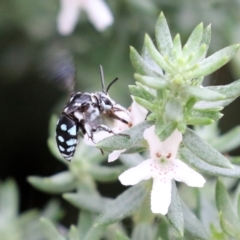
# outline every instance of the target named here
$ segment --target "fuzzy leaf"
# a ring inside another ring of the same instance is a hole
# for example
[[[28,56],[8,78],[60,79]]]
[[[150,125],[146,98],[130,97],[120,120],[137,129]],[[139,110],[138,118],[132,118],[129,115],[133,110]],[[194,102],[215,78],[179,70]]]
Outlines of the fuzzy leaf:
[[[146,62],[144,60],[133,47],[130,47],[130,59],[132,63],[132,64],[137,72],[143,75],[156,76],[156,78],[159,74],[150,68]]]
[[[211,25],[208,25],[203,31],[202,42],[201,40],[201,45],[204,45],[202,44],[206,45],[206,48],[204,56],[206,56],[211,40]]]
[[[148,35],[145,35],[145,39],[144,43],[148,51],[152,58],[161,68],[167,72],[171,72],[172,71],[171,68],[165,60],[163,56],[156,48],[153,43],[151,39]],[[147,74],[143,74],[141,75],[147,75],[152,76],[154,75]]]
[[[229,99],[218,101],[214,101],[210,102],[206,101],[201,101],[197,102],[194,106],[194,109],[199,110],[208,110],[219,111],[223,109],[223,107],[224,107],[228,105],[236,99],[234,98],[229,98]]]
[[[188,77],[192,78],[196,78],[209,75],[224,65],[231,60],[237,51],[239,47],[239,44],[234,44],[236,45],[232,45],[220,50],[209,57],[203,60],[200,64],[199,68],[196,69],[192,71],[191,75]]]
[[[237,80],[229,84],[225,85],[216,86],[212,86],[206,87],[206,88],[214,91],[225,95],[227,99],[228,98],[235,98],[240,96],[240,80]]]
[[[117,179],[119,175],[123,172],[125,168],[123,166],[109,167],[102,166],[98,165],[94,165],[93,167],[89,168],[87,172],[92,176],[94,180],[101,182],[111,182]]]
[[[212,101],[216,101],[225,99],[226,98],[225,95],[222,94],[209,89],[203,87],[203,88],[191,86],[187,86],[189,87],[186,87],[186,91],[190,96],[195,97],[202,100]]]
[[[191,117],[196,118],[209,118],[214,120],[215,121],[219,120],[223,115],[224,114],[214,111],[200,111],[192,110],[191,113]]]
[[[180,58],[182,55],[182,46],[180,36],[181,35],[177,34],[174,39],[173,42],[173,53],[175,58]]]
[[[161,12],[156,24],[155,31],[156,40],[158,48],[163,55],[168,55],[166,56],[172,57],[172,48],[173,46],[171,34],[165,17],[163,13]]]
[[[39,177],[31,176],[27,178],[27,181],[36,188],[45,192],[52,193],[61,193],[72,190],[75,188],[75,181],[74,177],[71,172],[67,171],[66,171],[54,175],[50,177]]]
[[[136,85],[129,85],[129,89],[131,93],[133,96],[141,98],[151,102],[153,102],[156,97],[156,93],[155,93],[138,82],[137,81]]]
[[[156,78],[156,77],[143,76],[139,74],[134,74],[134,78],[138,81],[150,88],[159,89],[163,89],[167,87],[169,85],[167,81],[164,77],[160,78],[161,77]]]
[[[130,240],[130,238],[129,238],[124,234],[122,232],[118,231],[117,234],[117,240]]]
[[[78,193],[67,193],[63,195],[63,198],[69,202],[74,206],[80,209],[83,209],[90,212],[97,213],[99,214],[100,213],[105,209],[105,206],[111,202],[111,201],[112,200],[101,197],[96,194],[88,194],[80,192]]]
[[[141,240],[154,239],[154,234],[153,227],[148,223],[137,223],[134,228],[133,231],[132,235],[131,240]]]
[[[129,216],[139,208],[146,197],[149,194],[144,184],[139,184],[129,188],[124,192],[121,194],[107,206],[107,208],[99,218],[97,221],[97,225],[108,225],[110,224],[121,220],[128,216]]]
[[[226,189],[223,183],[218,179],[216,186],[216,202],[218,210],[222,213],[221,224],[222,227],[227,234],[233,237],[240,238],[240,229],[239,231],[240,222],[238,218],[235,213],[235,210],[233,209],[233,205],[228,194]]]
[[[116,150],[127,149],[134,146],[137,142],[143,140],[143,134],[144,130],[152,126],[153,124],[153,122],[152,122],[145,121],[121,133],[131,136],[130,137],[130,138],[123,136],[119,135],[115,135],[105,139],[97,143],[97,147],[98,147],[104,150],[111,151]]]
[[[79,231],[76,226],[72,225],[71,224],[70,229],[68,233],[68,236],[69,240],[73,240],[80,239],[80,236]]]
[[[106,230],[106,226],[96,226],[95,224],[93,225],[92,226],[86,234],[83,239],[80,240],[101,240]]]
[[[191,54],[187,63],[188,65],[187,70],[191,70],[191,69],[195,68],[195,63],[196,65],[199,61],[200,60],[205,56],[207,47],[206,46],[205,44],[202,44],[195,52],[191,53]]]
[[[183,236],[184,230],[184,223],[183,216],[180,199],[177,190],[176,185],[174,181],[172,181],[172,187],[171,202],[167,216],[167,217],[171,224],[175,227],[178,232],[179,230],[180,235]]]
[[[233,169],[219,167],[211,165],[207,163],[197,156],[187,148],[182,148],[181,150],[180,148],[180,153],[181,159],[194,168],[202,172],[210,175],[219,176],[231,177],[235,178],[239,178],[240,176],[240,167],[235,165],[231,165],[233,166]]]
[[[169,137],[174,131],[177,127],[178,124],[175,122],[168,122],[168,123],[162,126],[159,126],[159,128],[156,124],[155,127],[155,132],[158,137],[160,141],[163,141]]]
[[[219,166],[219,167],[232,168],[230,161],[206,142],[201,139],[194,131],[188,128],[187,128],[185,133],[183,135],[183,141],[184,145],[201,159],[206,162],[212,165]]]
[[[47,237],[44,239],[51,240],[65,240],[65,239],[58,231],[52,222],[45,218],[41,218],[40,220],[41,224],[44,234]]]
[[[199,118],[195,117],[196,118],[192,117],[191,118],[186,120],[187,125],[208,125],[214,123],[214,120],[209,118],[197,117]]]
[[[198,49],[199,49],[200,44],[202,40],[203,32],[203,25],[201,22],[193,31],[187,41],[183,48],[183,56],[185,57],[189,56],[192,52],[194,52]]]
[[[182,206],[184,221],[185,229],[195,238],[193,239],[209,240],[210,238],[207,233],[202,224],[188,207],[182,202]]]
[[[145,108],[150,111],[153,112],[156,110],[156,105],[153,104],[153,103],[146,100],[138,97],[134,97],[134,99],[137,103]]]

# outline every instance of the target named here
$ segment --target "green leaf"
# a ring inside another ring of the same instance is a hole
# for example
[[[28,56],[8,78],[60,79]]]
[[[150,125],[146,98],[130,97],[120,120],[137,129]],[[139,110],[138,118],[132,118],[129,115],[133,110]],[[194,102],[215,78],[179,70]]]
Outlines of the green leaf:
[[[118,231],[117,234],[117,240],[130,240],[130,238],[129,238],[124,234],[122,232]]]
[[[233,237],[240,238],[240,229],[239,231],[240,222],[234,211],[232,202],[231,201],[226,189],[223,183],[218,179],[216,186],[216,202],[218,210],[221,212],[220,218],[221,220],[221,225],[224,231],[229,235]]]
[[[0,210],[2,219],[5,219],[5,221],[8,221],[17,217],[19,209],[19,196],[17,186],[14,180],[13,179],[9,179],[2,183],[1,182],[0,189]]]
[[[227,99],[228,98],[235,98],[240,96],[240,80],[237,80],[229,84],[225,85],[216,86],[212,86],[206,87],[206,88],[214,91],[225,95]]]
[[[51,240],[65,240],[65,239],[58,231],[52,222],[45,218],[41,218],[40,220],[41,224],[44,234],[46,237],[46,239]]]
[[[132,234],[131,240],[145,240],[149,239],[147,240],[153,239],[154,235],[154,233],[152,225],[148,223],[137,223],[134,228]]]
[[[206,56],[211,40],[211,25],[208,25],[203,31],[202,42],[201,40],[201,45],[206,45],[205,55],[204,53],[205,57]]]
[[[143,134],[144,130],[152,126],[153,124],[153,122],[151,122],[145,121],[121,133],[125,134],[130,135],[130,138],[124,137],[126,136],[116,135],[112,136],[101,141],[97,143],[97,147],[98,147],[104,150],[109,151],[125,149],[135,146],[135,144],[139,141],[143,140]]]
[[[187,128],[185,133],[183,135],[183,142],[186,147],[190,150],[197,156],[204,161],[212,165],[219,166],[219,167],[232,168],[232,166],[229,160],[216,150],[210,145],[206,142],[201,139],[194,131],[188,128]]]
[[[80,209],[83,209],[90,212],[96,213],[100,213],[105,209],[106,205],[110,203],[111,201],[112,200],[101,197],[96,194],[88,194],[80,192],[78,193],[69,193],[63,194],[63,198],[74,206]]]
[[[108,225],[110,224],[121,220],[135,212],[141,205],[149,193],[143,183],[139,184],[129,188],[124,192],[121,194],[107,206],[107,208],[98,219],[96,224],[99,225]]]
[[[158,48],[163,55],[166,55],[170,57],[171,59],[172,55],[172,48],[173,46],[171,34],[165,17],[163,13],[161,12],[156,24],[155,31],[156,40]]]
[[[211,165],[201,160],[201,159],[188,149],[186,148],[182,148],[181,150],[180,148],[180,153],[181,159],[194,168],[202,172],[210,175],[219,176],[231,177],[235,178],[239,178],[240,176],[240,167],[235,165],[232,165],[233,169],[218,167]]]
[[[183,216],[180,199],[177,190],[176,185],[174,181],[172,181],[172,185],[171,202],[168,212],[167,217],[170,222],[174,227],[179,232],[182,237],[184,233],[184,223]]]
[[[179,34],[177,34],[174,39],[173,42],[173,50],[174,58],[176,58],[176,59],[181,57],[182,55],[182,48],[181,39]]]
[[[191,69],[195,68],[195,64],[199,64],[197,63],[205,56],[207,47],[206,46],[204,43],[203,45],[202,45],[194,52],[192,52],[187,63],[188,65],[188,67],[186,67],[186,70],[193,70]]]
[[[199,68],[196,69],[191,72],[190,78],[196,78],[209,75],[224,65],[231,60],[237,51],[239,47],[239,44],[234,44],[236,45],[232,45],[220,50],[209,57],[203,60],[200,64]]]
[[[139,74],[134,74],[134,78],[138,81],[150,88],[158,89],[162,89],[166,88],[169,84],[165,78],[164,77],[160,78],[161,77],[155,77],[143,76]]]
[[[181,102],[179,102],[179,99],[173,98],[171,98],[166,102],[163,114],[163,116],[166,122],[170,121],[175,122],[177,123],[182,121],[183,119],[183,108],[181,104]]]
[[[161,54],[156,48],[153,43],[150,37],[146,34],[144,44],[148,50],[148,51],[152,58],[161,68],[167,72],[171,72],[172,70],[171,68],[165,60],[163,56]],[[141,74],[144,75],[154,76],[155,75],[147,74]]]
[[[89,168],[87,172],[92,176],[94,180],[101,182],[110,182],[115,181],[118,177],[125,169],[125,167],[121,166],[112,167],[108,167],[97,165],[95,165],[90,168]]]
[[[80,235],[78,230],[76,226],[72,225],[70,227],[69,233],[68,231],[68,236],[69,240],[75,240],[80,239]]]
[[[223,153],[225,153],[235,149],[236,148],[240,145],[240,126],[237,126],[235,127],[226,133],[222,135],[215,138],[211,141],[211,145],[219,151]]]
[[[138,97],[134,97],[134,99],[137,103],[145,108],[150,111],[153,112],[156,110],[156,105],[155,105],[152,103],[148,101],[147,101],[144,99]]]
[[[193,31],[187,41],[183,48],[183,56],[186,57],[187,57],[192,53],[199,49],[200,44],[202,40],[203,32],[203,23],[200,23]]]
[[[168,232],[170,227],[169,224],[165,218],[162,218],[160,222],[159,220],[159,224],[157,228],[157,232],[156,236],[158,237],[158,240],[160,239],[163,240],[170,240],[169,237],[169,236]]]
[[[45,192],[52,193],[62,193],[64,192],[73,190],[75,187],[75,179],[71,172],[67,171],[65,171],[54,175],[50,177],[39,177],[31,176],[27,178],[27,181],[36,188]]]
[[[207,233],[202,224],[188,207],[182,202],[182,207],[184,220],[185,230],[189,232],[194,238],[195,240],[199,239],[204,240],[209,240],[210,238]]]
[[[156,76],[156,77],[159,76],[159,73],[155,72],[155,70],[151,69],[148,65],[144,60],[133,47],[130,47],[130,59],[132,63],[133,66],[137,72],[143,75]]]
[[[102,239],[102,237],[104,234],[106,230],[106,226],[97,226],[94,224],[89,230],[82,240],[98,240]]]
[[[222,94],[206,88],[205,87],[199,88],[201,87],[188,86],[185,90],[187,94],[188,94],[193,97],[195,97],[202,100],[212,101],[216,101],[225,99],[226,98],[225,95]]]
[[[191,113],[191,117],[196,118],[209,118],[215,120],[213,121],[218,121],[223,115],[224,114],[214,111],[202,111],[192,110]]]
[[[209,118],[201,118],[203,117],[193,118],[194,117],[191,118],[186,120],[186,124],[189,125],[208,125],[214,123],[214,120]]]
[[[175,122],[168,122],[168,123],[161,126],[162,125],[156,124],[155,127],[155,132],[158,137],[160,141],[163,141],[169,137],[174,131],[177,127],[178,124]]]
[[[131,93],[133,96],[141,98],[146,100],[150,102],[153,102],[156,98],[156,93],[147,87],[143,86],[141,83],[137,82],[136,85],[129,85],[129,89]]]
[[[240,218],[240,194],[238,194],[237,204],[237,208],[238,218]]]
[[[223,109],[223,107],[224,107],[228,105],[236,99],[234,98],[230,98],[232,99],[228,99],[219,101],[210,102],[204,101],[200,101],[198,102],[194,105],[194,109],[199,110],[206,110],[213,111],[211,110],[218,111],[219,111]]]

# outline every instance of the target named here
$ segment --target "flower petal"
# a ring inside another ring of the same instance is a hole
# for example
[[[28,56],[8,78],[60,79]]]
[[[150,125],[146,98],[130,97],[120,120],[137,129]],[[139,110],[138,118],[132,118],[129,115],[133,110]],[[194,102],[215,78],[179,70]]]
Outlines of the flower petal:
[[[85,0],[85,4],[84,8],[87,14],[89,19],[97,30],[100,31],[104,31],[108,26],[112,25],[113,21],[113,17],[111,12],[109,8],[105,2],[101,0],[87,0],[86,2]]]
[[[145,120],[146,116],[148,112],[147,110],[135,102],[133,98],[131,99],[133,99],[133,103],[131,105],[131,111],[132,125],[134,125],[134,126],[140,123]]]
[[[119,158],[119,157],[121,154],[122,153],[126,151],[126,149],[122,149],[124,150],[116,150],[109,154],[108,157],[108,162],[112,162]]]
[[[151,194],[151,211],[154,213],[159,213],[163,215],[166,215],[171,202],[171,181],[168,181],[164,182],[157,179],[154,179]]]
[[[61,8],[57,18],[57,27],[60,34],[64,35],[68,35],[72,33],[74,29],[78,19],[80,11],[80,5],[79,0],[60,0]]]
[[[192,169],[186,164],[180,160],[176,159],[174,162],[176,169],[174,176],[174,178],[176,181],[180,181],[185,183],[189,186],[194,187],[203,187],[206,181],[202,176],[202,175]]]
[[[143,180],[146,180],[151,178],[150,164],[152,161],[153,160],[149,159],[140,163],[140,164],[135,167],[129,169],[124,172],[119,176],[119,180],[121,183],[122,184],[127,186],[136,184]]]
[[[100,132],[96,132],[93,134],[93,138],[94,142],[86,135],[88,134],[85,134],[83,140],[86,145],[95,146],[96,144],[97,143],[102,140],[113,135],[112,133],[109,133],[105,131],[98,131]]]

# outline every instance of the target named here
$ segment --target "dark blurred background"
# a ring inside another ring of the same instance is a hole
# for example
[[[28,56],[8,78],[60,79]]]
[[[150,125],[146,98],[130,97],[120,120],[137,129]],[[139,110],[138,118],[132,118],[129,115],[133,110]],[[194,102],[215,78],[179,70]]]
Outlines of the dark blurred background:
[[[0,126],[0,180],[11,177],[15,179],[20,189],[22,211],[34,207],[42,207],[51,196],[34,189],[26,181],[26,177],[30,175],[49,176],[64,170],[65,166],[54,158],[49,151],[47,144],[49,121],[51,115],[60,113],[69,95],[67,88],[61,78],[58,78],[58,69],[62,69],[62,59],[66,60],[66,76],[72,72],[71,61],[75,69],[76,90],[94,92],[100,90],[101,86],[99,72],[99,64],[103,65],[106,83],[117,77],[121,78],[110,91],[110,95],[118,102],[127,107],[130,103],[128,84],[134,84],[133,75],[134,71],[129,59],[129,45],[134,46],[137,50],[141,50],[145,32],[154,38],[154,28],[159,12],[163,11],[168,21],[173,36],[180,32],[183,44],[195,26],[201,22],[206,26],[212,23],[212,42],[210,46],[209,54],[226,46],[240,41],[240,1],[234,0],[205,0],[201,1],[181,0],[138,0],[106,1],[112,12],[114,19],[113,25],[103,32],[98,32],[88,20],[83,11],[74,32],[68,36],[61,36],[57,31],[56,20],[59,9],[59,0],[43,0],[39,1],[23,0],[1,0],[0,5],[0,107],[1,111]],[[240,74],[239,70],[240,54],[233,61],[211,76],[207,78],[206,84],[214,85],[225,84],[239,78]],[[224,112],[226,116],[220,121],[221,131],[225,131],[240,123],[239,106],[239,100],[226,108]],[[109,191],[102,188],[105,194]],[[233,154],[239,154],[238,150]]]

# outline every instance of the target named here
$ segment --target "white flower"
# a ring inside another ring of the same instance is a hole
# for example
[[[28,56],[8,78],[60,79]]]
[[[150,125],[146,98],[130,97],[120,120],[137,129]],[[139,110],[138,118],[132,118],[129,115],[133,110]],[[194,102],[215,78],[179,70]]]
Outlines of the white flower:
[[[118,120],[115,120],[111,129],[116,134],[128,129],[128,128],[136,125],[141,122],[145,120],[147,114],[147,110],[141,106],[139,105],[133,100],[133,102],[130,107],[129,110],[116,112],[117,116],[127,121],[128,121],[128,125]],[[84,141],[87,145],[91,145],[93,146],[100,141],[104,139],[113,135],[112,133],[109,133],[105,131],[100,131],[93,134],[94,142],[92,142],[91,138],[90,140],[86,134],[84,137]],[[123,150],[116,150],[109,154],[108,158],[108,162],[112,162],[116,160],[126,149],[121,149]]]
[[[80,14],[81,9],[85,11],[90,21],[98,31],[103,31],[109,26],[113,23],[113,17],[109,8],[105,3],[103,0],[60,0],[61,7],[57,20],[57,27],[60,34],[64,35],[68,35],[72,33],[75,27]]]
[[[129,169],[122,173],[119,177],[120,182],[124,185],[134,185],[138,183],[143,180],[147,180],[153,177],[153,184],[151,194],[151,209],[153,213],[160,213],[164,215],[167,214],[168,210],[171,200],[171,183],[172,179],[178,181],[183,182],[192,187],[203,187],[205,180],[200,174],[188,167],[185,163],[178,159],[176,159],[178,148],[182,140],[182,134],[176,129],[164,142],[160,142],[155,132],[155,125],[145,130],[144,137],[147,141],[149,145],[151,158],[144,161],[137,166]]]

